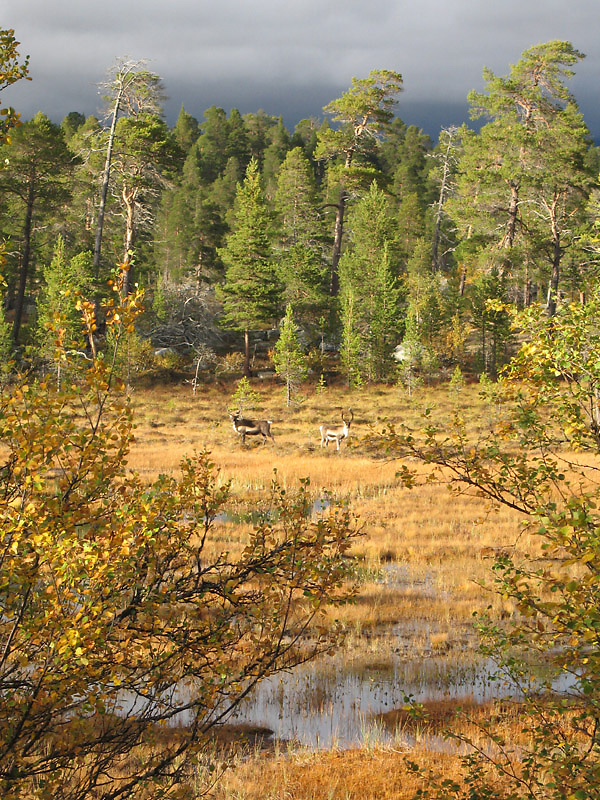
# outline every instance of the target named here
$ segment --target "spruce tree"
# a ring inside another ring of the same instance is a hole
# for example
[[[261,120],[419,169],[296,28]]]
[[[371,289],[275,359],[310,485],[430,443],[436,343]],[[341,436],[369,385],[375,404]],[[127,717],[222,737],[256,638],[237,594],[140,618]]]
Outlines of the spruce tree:
[[[356,309],[356,293],[353,287],[349,284],[342,282],[340,289],[340,313],[342,325],[342,336],[340,352],[340,358],[343,372],[346,376],[349,389],[360,388],[364,382],[364,367],[365,361],[364,356],[366,345],[358,323]]]
[[[393,175],[394,194],[401,200],[409,193],[413,193],[418,197],[422,208],[426,207],[429,199],[426,179],[430,166],[428,156],[432,148],[431,140],[416,127],[411,125],[407,128],[403,141],[398,147],[398,163]]]
[[[200,131],[199,124],[196,118],[186,112],[182,104],[180,111],[174,130],[174,136],[177,143],[183,154],[187,155],[192,147],[196,142],[199,136]]]
[[[283,289],[284,302],[292,304],[296,315],[302,322],[316,323],[325,310],[327,303],[327,279],[328,269],[323,256],[326,237],[313,170],[301,147],[296,147],[288,153],[280,169],[275,197],[275,207],[278,215],[279,235],[278,270]]]
[[[168,188],[163,192],[158,220],[158,233],[155,237],[154,249],[156,262],[160,265],[162,273],[177,281],[191,277],[197,281],[214,281],[222,275],[222,264],[216,249],[222,245],[227,228],[224,218],[225,211],[214,201],[212,188],[205,186],[202,178],[201,159],[198,145],[194,145],[187,156],[177,185]]]
[[[368,194],[357,203],[349,218],[350,235],[348,248],[340,261],[340,289],[343,311],[344,338],[352,337],[353,361],[357,355],[354,351],[358,346],[360,355],[353,369],[360,371],[363,377],[371,380],[387,378],[393,364],[389,357],[399,335],[400,326],[399,311],[398,261],[394,238],[394,227],[386,194],[373,182]]]
[[[264,327],[274,323],[280,302],[280,289],[273,261],[271,238],[272,220],[261,184],[257,160],[252,159],[247,169],[243,183],[238,185],[234,208],[232,230],[219,254],[226,268],[225,281],[219,292],[224,306],[224,324],[244,333],[244,376],[250,377],[250,354],[249,333],[251,329]]]
[[[286,310],[286,314],[281,324],[280,336],[275,346],[273,357],[273,361],[276,373],[286,382],[286,403],[288,407],[291,405],[293,393],[306,378],[308,373],[307,359],[301,347],[297,335],[292,306],[288,304]]]
[[[369,356],[371,373],[375,379],[382,380],[388,379],[393,370],[392,353],[398,341],[400,327],[399,312],[400,288],[391,268],[388,242],[384,242],[383,249],[374,266],[374,286],[373,290],[374,302],[369,334]]]
[[[228,123],[228,135],[226,149],[227,160],[234,158],[242,170],[245,170],[251,158],[250,151],[250,142],[247,129],[243,119],[238,109],[234,108],[229,112]]]
[[[212,106],[204,112],[204,118],[201,124],[202,133],[197,141],[201,167],[201,172],[204,183],[211,183],[223,172],[227,159],[227,148],[229,129],[225,111],[217,106]]]
[[[425,220],[423,211],[417,194],[409,191],[403,198],[398,208],[396,219],[396,235],[399,258],[404,267],[412,255],[417,242],[425,233]]]
[[[286,156],[290,149],[290,138],[281,118],[279,118],[278,124],[271,132],[271,143],[265,148],[263,163],[263,177],[267,196],[270,198],[274,195],[277,184],[277,179],[280,168]]]

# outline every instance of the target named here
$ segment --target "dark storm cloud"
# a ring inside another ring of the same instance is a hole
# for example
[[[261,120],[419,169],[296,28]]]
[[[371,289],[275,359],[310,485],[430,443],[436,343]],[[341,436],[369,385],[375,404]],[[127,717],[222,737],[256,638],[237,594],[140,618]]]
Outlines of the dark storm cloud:
[[[248,111],[260,109],[282,116],[290,128],[302,117],[322,115],[322,106],[349,86],[352,76],[366,76],[372,68],[388,68],[403,73],[405,90],[397,112],[407,123],[419,125],[435,137],[441,126],[466,119],[466,95],[471,88],[482,88],[482,66],[504,75],[526,47],[553,39],[567,39],[587,55],[571,85],[593,134],[600,138],[600,120],[596,107],[600,56],[596,43],[600,6],[596,0],[509,0],[497,5],[478,0],[300,0],[290,3],[279,0],[195,0],[104,0],[103,4],[69,0],[23,0],[9,11],[6,0],[0,0],[3,24],[14,28],[23,54],[30,53],[32,82],[23,82],[3,92],[2,104],[13,103],[26,119],[40,109],[58,121],[71,110],[98,113],[97,84],[117,57],[148,58],[150,68],[162,76],[170,99],[165,109],[171,123],[182,104],[197,117],[211,104]]]

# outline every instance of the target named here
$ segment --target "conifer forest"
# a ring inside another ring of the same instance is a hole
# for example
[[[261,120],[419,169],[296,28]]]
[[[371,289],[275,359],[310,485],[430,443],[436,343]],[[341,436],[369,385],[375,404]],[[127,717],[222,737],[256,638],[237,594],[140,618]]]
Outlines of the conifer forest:
[[[573,299],[589,291],[596,278],[599,155],[569,89],[569,79],[582,56],[569,42],[554,41],[528,49],[505,76],[485,72],[486,91],[468,96],[475,128],[448,126],[435,141],[396,115],[402,90],[402,75],[381,69],[354,80],[348,90],[325,106],[322,118],[301,119],[292,131],[263,111],[245,115],[213,106],[194,116],[182,107],[173,129],[163,121],[161,80],[141,63],[117,62],[102,87],[106,114],[101,119],[72,112],[56,125],[42,111],[14,129],[2,152],[0,225],[6,248],[4,312],[14,346],[32,345],[47,359],[45,326],[61,289],[67,287],[100,297],[116,274],[128,293],[137,284],[146,292],[146,312],[136,329],[143,342],[193,360],[199,354],[208,362],[217,351],[243,345],[244,336],[278,327],[288,305],[309,346],[328,345],[340,353],[339,368],[350,384],[393,379],[398,362],[389,356],[400,346],[400,363],[409,371],[458,366],[494,377],[510,353],[510,328],[502,303],[520,308],[542,302],[552,315],[561,297]]]

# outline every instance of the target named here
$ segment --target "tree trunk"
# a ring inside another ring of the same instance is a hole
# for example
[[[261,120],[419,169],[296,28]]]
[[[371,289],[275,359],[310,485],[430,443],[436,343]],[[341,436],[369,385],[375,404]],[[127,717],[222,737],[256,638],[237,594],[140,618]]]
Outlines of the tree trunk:
[[[523,304],[526,309],[531,303],[531,284],[529,276],[529,262],[530,261],[526,260],[525,265],[525,272],[523,292]]]
[[[466,281],[467,267],[466,262],[463,262],[461,269],[460,281],[459,286],[459,296],[462,297],[464,296]],[[472,234],[472,226],[470,225],[467,231],[466,239],[469,240]]]
[[[436,212],[436,216],[432,248],[432,270],[434,273],[441,270],[442,264],[440,263],[438,254],[441,230],[441,225],[444,205],[448,188],[450,165],[449,159],[454,136],[456,129],[452,127],[448,129],[448,140],[443,162],[442,178],[440,188]]]
[[[438,202],[434,232],[432,250],[432,270],[434,273],[441,270],[441,264],[438,263],[438,253],[440,236],[442,212],[442,190],[440,190],[440,197]]]
[[[135,235],[135,191],[129,191],[125,188],[123,188],[122,196],[126,207],[126,219],[124,241],[123,270],[122,285],[122,294],[124,298],[130,293],[133,283],[132,268],[132,257]]]
[[[24,301],[29,269],[31,238],[31,231],[35,196],[34,187],[35,181],[33,177],[30,177],[27,196],[26,209],[23,232],[23,250],[19,274],[19,281],[17,293],[15,301],[15,314],[13,323],[12,336],[13,340],[17,343],[24,310]]]
[[[560,235],[555,225],[553,223],[553,248],[552,271],[548,289],[548,294],[546,310],[549,316],[554,316],[556,312],[558,297],[558,291],[560,276],[560,267],[562,255],[562,249],[560,245]]]
[[[337,297],[339,290],[339,283],[338,264],[340,260],[345,212],[345,208],[347,199],[347,193],[342,185],[337,206],[331,269],[330,286],[330,296]],[[347,153],[344,169],[348,170],[351,166],[353,155],[353,149]]]
[[[519,186],[511,182],[510,187],[511,193],[508,211],[508,221],[506,235],[503,244],[504,248],[513,248],[516,232],[518,216],[519,198]]]
[[[466,281],[467,267],[464,261],[461,267],[461,271],[459,285],[459,296],[462,297],[464,296]]]
[[[250,368],[250,346],[249,331],[245,329],[244,334],[244,363],[243,372],[245,377],[249,379],[251,375]]]
[[[101,192],[100,202],[98,214],[93,261],[94,274],[97,280],[99,277],[99,272],[101,252],[101,246],[106,203],[109,184],[116,124],[120,108],[123,90],[122,84],[118,90],[113,111],[107,149]]]
[[[513,247],[516,234],[519,204],[519,185],[511,182],[510,187],[511,192],[508,210],[508,221],[505,235],[503,240],[502,245],[505,250],[509,250]],[[503,258],[502,271],[502,278],[511,262],[510,257]]]
[[[332,257],[330,281],[330,296],[335,297],[339,294],[339,281],[338,266],[341,254],[341,248],[343,232],[346,197],[346,193],[343,188],[340,192],[339,200],[337,206]]]

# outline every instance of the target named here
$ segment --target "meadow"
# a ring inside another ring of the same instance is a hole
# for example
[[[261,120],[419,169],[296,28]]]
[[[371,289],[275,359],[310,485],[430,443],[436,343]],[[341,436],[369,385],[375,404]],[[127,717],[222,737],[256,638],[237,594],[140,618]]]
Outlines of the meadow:
[[[290,491],[307,477],[320,514],[330,499],[345,503],[360,522],[364,534],[352,549],[360,584],[355,602],[335,610],[335,620],[344,633],[335,656],[297,678],[285,676],[264,691],[270,696],[238,717],[241,744],[228,754],[230,766],[214,789],[215,797],[225,798],[409,798],[419,782],[406,768],[406,753],[421,763],[434,763],[451,777],[456,771],[458,754],[439,737],[443,724],[459,724],[456,707],[472,706],[484,715],[489,696],[477,689],[477,643],[472,616],[487,610],[496,620],[510,617],[515,609],[491,590],[493,561],[502,552],[531,552],[536,543],[521,529],[521,519],[511,510],[490,508],[479,496],[451,493],[443,483],[426,483],[426,468],[420,467],[421,480],[410,490],[398,478],[399,463],[378,452],[366,439],[389,423],[419,428],[422,410],[431,405],[442,420],[461,410],[473,441],[486,432],[496,411],[475,383],[453,392],[447,384],[421,388],[410,397],[396,386],[376,386],[352,392],[340,386],[305,389],[301,403],[286,408],[281,385],[275,382],[254,382],[261,399],[248,415],[272,420],[273,442],[248,438],[243,446],[229,419],[235,381],[207,383],[194,394],[188,384],[135,387],[131,394],[136,429],[128,465],[149,481],[158,474],[177,472],[180,459],[207,448],[224,481],[231,480],[231,515],[219,521],[216,540],[231,550],[242,546],[256,510],[264,507],[273,476]],[[350,436],[337,452],[334,446],[320,448],[319,424],[341,421],[341,411],[352,408],[354,415]],[[403,713],[403,694],[416,694],[428,713],[416,723]],[[282,725],[275,731],[283,740],[263,734],[269,728],[268,705],[274,720],[298,714],[297,728]],[[358,720],[340,722],[344,702],[358,707]],[[328,735],[318,732],[329,725]]]

